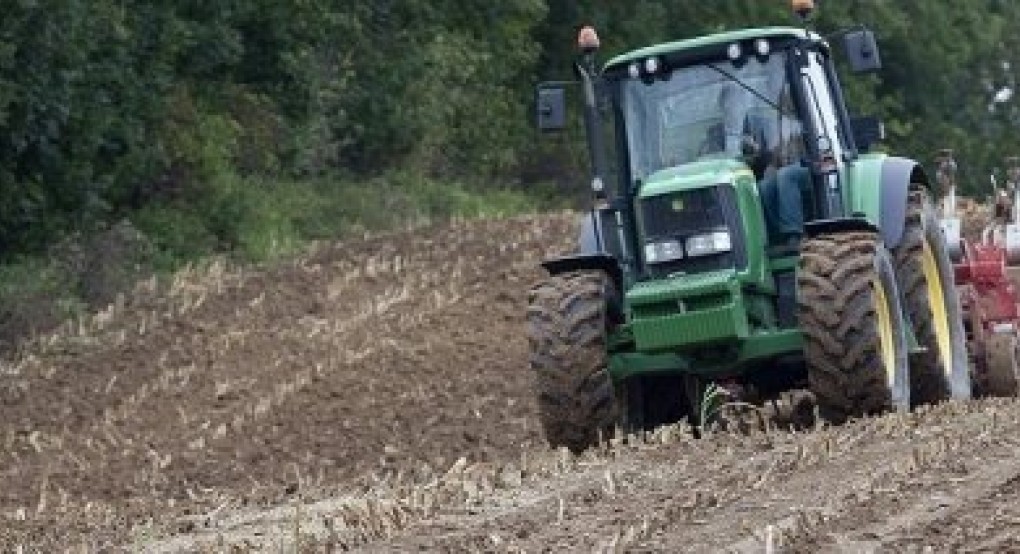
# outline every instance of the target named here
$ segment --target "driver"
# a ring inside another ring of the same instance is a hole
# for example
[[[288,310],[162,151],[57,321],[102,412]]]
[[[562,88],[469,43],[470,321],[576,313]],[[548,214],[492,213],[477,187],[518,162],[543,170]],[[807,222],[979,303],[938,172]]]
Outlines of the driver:
[[[803,191],[810,188],[810,173],[803,163],[803,143],[801,122],[791,114],[795,114],[782,68],[778,67],[769,73],[763,95],[772,102],[765,115],[751,113],[750,108],[756,97],[736,82],[725,82],[719,93],[719,105],[723,118],[722,125],[709,130],[707,143],[716,145],[713,150],[725,152],[729,156],[744,161],[752,169],[757,179],[771,245],[786,248],[796,248],[802,238],[804,221]]]
[[[764,95],[775,103],[770,112],[773,117],[764,118],[764,143],[759,146],[763,151],[756,153],[756,157],[763,160],[766,166],[759,180],[759,190],[771,244],[779,247],[796,248],[802,238],[804,222],[803,191],[810,187],[810,171],[802,164],[803,150],[802,125],[798,119],[790,114],[795,113],[786,82],[784,72],[780,67],[768,74]]]

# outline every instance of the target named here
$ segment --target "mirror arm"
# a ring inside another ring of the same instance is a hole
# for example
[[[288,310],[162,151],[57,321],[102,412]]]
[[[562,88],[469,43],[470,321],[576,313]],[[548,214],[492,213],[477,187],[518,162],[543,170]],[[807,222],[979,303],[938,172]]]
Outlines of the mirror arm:
[[[577,71],[581,80],[584,108],[584,120],[590,155],[590,160],[592,168],[592,183],[600,182],[602,186],[593,186],[592,188],[597,202],[602,202],[609,196],[606,187],[606,161],[601,116],[598,106],[598,100],[596,87],[599,78],[595,67],[594,56],[590,53],[584,55],[576,66]]]
[[[869,30],[867,26],[861,23],[852,26],[837,30],[827,35],[822,36],[824,41],[830,42],[834,39],[841,38],[852,32]]]

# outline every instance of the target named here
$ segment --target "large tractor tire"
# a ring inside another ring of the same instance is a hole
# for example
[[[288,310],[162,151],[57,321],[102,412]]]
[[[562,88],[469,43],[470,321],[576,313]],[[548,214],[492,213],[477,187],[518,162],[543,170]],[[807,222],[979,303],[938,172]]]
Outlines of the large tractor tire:
[[[608,371],[608,358],[606,348],[608,299],[612,292],[611,282],[603,272],[576,272],[551,277],[531,290],[527,315],[530,347],[530,364],[535,376],[540,419],[548,442],[554,447],[565,446],[577,453],[597,443],[601,436],[608,437],[616,423],[617,415],[613,384]]]
[[[822,235],[803,241],[797,276],[798,290],[798,318],[805,342],[805,358],[810,389],[815,396],[820,415],[829,421],[840,423],[852,418],[909,408],[909,375],[904,324],[892,260],[876,233],[848,232]]]
[[[966,399],[971,397],[971,384],[967,358],[966,335],[963,325],[961,308],[955,285],[952,264],[928,194],[922,190],[914,190],[909,197],[903,238],[893,253],[898,282],[905,308],[913,327],[915,338],[924,351],[911,359],[911,397],[914,404],[933,403],[949,399]]]

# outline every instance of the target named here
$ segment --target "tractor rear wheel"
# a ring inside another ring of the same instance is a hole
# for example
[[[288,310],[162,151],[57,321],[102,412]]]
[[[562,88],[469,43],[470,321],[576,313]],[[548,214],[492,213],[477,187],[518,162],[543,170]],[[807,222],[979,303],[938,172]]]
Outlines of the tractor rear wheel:
[[[984,393],[991,396],[1014,397],[1020,394],[1020,367],[1018,367],[1018,350],[1020,346],[1016,336],[1011,333],[991,333],[986,343],[986,355],[985,366],[987,370],[982,388]]]
[[[849,232],[823,235],[804,240],[797,274],[798,288],[798,318],[805,342],[805,357],[810,388],[815,396],[820,413],[826,419],[838,423],[850,418],[909,408],[909,376],[904,326],[895,275],[890,257],[876,234],[868,232]]]
[[[531,290],[527,315],[530,350],[530,364],[535,376],[540,419],[548,442],[554,447],[565,446],[577,453],[597,443],[601,436],[609,436],[618,417],[612,380],[609,374],[606,346],[607,326],[607,302],[612,290],[612,283],[603,272],[576,272],[551,277]]]
[[[963,325],[959,298],[955,289],[952,264],[928,194],[922,190],[913,190],[909,196],[903,238],[894,251],[894,257],[899,286],[903,296],[903,303],[912,324],[917,342],[924,350],[911,360],[911,397],[914,404],[933,403],[949,399],[968,399],[971,394],[970,374],[967,361],[966,334]]]

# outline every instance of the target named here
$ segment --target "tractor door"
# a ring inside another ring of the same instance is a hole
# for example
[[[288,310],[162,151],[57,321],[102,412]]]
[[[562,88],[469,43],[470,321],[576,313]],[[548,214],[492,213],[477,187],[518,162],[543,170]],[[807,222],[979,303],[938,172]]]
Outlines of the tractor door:
[[[796,74],[803,102],[802,108],[806,111],[805,119],[812,135],[806,138],[814,184],[810,199],[812,219],[831,219],[846,216],[841,193],[847,162],[852,160],[855,154],[840,90],[827,51],[819,49],[807,49],[798,58]]]

